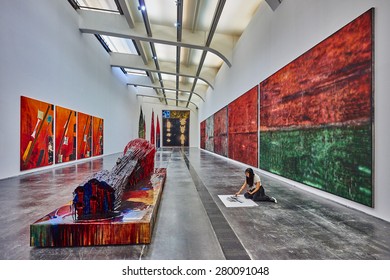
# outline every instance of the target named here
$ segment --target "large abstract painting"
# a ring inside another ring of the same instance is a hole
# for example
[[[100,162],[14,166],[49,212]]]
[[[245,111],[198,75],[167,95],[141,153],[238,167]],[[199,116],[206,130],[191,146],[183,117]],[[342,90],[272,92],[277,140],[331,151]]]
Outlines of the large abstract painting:
[[[205,149],[209,151],[214,152],[214,114],[206,119],[206,123],[205,140]]]
[[[53,164],[53,146],[54,148],[53,138],[54,105],[26,97],[21,96],[21,102],[20,143],[20,169],[21,171],[49,165]]]
[[[285,177],[368,206],[372,206],[373,181],[372,176],[373,150],[372,152],[373,80],[373,18],[374,10],[372,9],[362,15],[262,82],[260,88],[260,168]]]
[[[94,117],[93,118],[93,138],[92,143],[93,147],[92,154],[94,156],[103,155],[103,137],[104,125],[104,121],[102,118]]]
[[[229,158],[245,163],[251,166],[258,167],[258,87],[256,86],[239,97],[228,105],[228,152]]]
[[[203,149],[205,149],[206,144],[205,146],[206,129],[206,120],[205,120],[200,123],[200,147]]]
[[[189,133],[190,115],[190,111],[170,110],[162,110],[163,125],[163,136],[162,138],[163,142],[163,146],[189,146]]]
[[[92,156],[91,152],[92,146],[92,116],[82,113],[78,112],[77,143],[77,148],[78,146],[77,154],[77,158],[79,159],[88,158]]]
[[[56,126],[55,131],[55,162],[57,163],[68,162],[76,159],[76,137],[77,133],[76,126],[77,115],[76,111],[57,106],[56,107],[55,111],[56,115],[55,122]]]
[[[214,115],[214,152],[217,154],[227,157],[228,155],[228,135],[227,131],[228,127],[228,118],[227,107],[224,107],[216,113]]]

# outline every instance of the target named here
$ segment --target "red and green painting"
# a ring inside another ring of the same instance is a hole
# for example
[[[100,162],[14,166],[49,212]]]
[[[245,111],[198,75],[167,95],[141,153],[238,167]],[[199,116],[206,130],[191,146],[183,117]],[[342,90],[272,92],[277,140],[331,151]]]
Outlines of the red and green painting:
[[[254,167],[258,167],[258,87],[256,86],[239,97],[228,105],[228,152],[229,158],[242,162]]]
[[[77,153],[77,158],[79,159],[88,158],[92,156],[92,116],[82,113],[79,112],[78,115],[77,137],[77,144],[78,148]]]
[[[26,97],[21,96],[21,108],[20,112],[21,116],[20,129],[20,171],[51,165],[53,164],[53,137],[54,105]]]
[[[216,113],[214,115],[214,152],[217,154],[227,157],[228,155],[228,118],[227,107],[224,107]]]
[[[76,140],[77,132],[76,127],[77,115],[76,111],[57,106],[56,107],[56,117],[55,124],[56,122],[55,135],[55,162],[57,163],[68,162],[76,159]]]
[[[373,9],[371,9],[262,82],[260,86],[260,168],[293,180],[368,206],[372,206],[373,181],[372,177],[373,153],[372,149],[373,97]]]
[[[102,118],[94,117],[93,118],[93,141],[92,139],[93,148],[92,152],[93,156],[103,155],[103,137],[104,125],[104,121]]]

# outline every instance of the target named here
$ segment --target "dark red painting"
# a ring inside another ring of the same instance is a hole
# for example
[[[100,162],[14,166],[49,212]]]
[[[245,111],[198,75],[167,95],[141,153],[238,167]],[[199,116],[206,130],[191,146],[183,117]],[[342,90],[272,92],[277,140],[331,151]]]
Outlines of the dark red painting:
[[[102,155],[103,155],[103,137],[104,125],[104,121],[102,118],[94,117],[93,118],[93,150],[92,152],[93,156]]]
[[[79,159],[88,158],[92,156],[91,152],[92,148],[92,116],[82,113],[78,112],[77,142],[78,149],[77,152],[77,158]]]
[[[56,107],[56,131],[55,135],[56,151],[55,153],[56,159],[55,158],[56,163],[68,162],[76,159],[76,138],[77,134],[76,125],[77,114],[75,111],[57,106]]]
[[[214,152],[217,154],[227,157],[228,155],[228,135],[227,131],[228,125],[228,120],[227,107],[224,107],[216,113],[214,115]]]
[[[229,158],[245,163],[251,166],[258,167],[258,87],[256,86],[232,102],[228,106],[228,152]]]
[[[53,139],[54,105],[26,97],[21,96],[21,101],[20,146],[20,170],[26,170],[46,166],[53,164],[53,148],[54,146]]]
[[[333,124],[350,123],[356,124],[368,121],[371,116],[372,70],[372,47],[371,10],[322,42],[283,68],[261,83],[261,117],[261,131],[273,130],[277,128],[290,127],[309,127]]]
[[[205,142],[206,126],[206,122],[205,120],[201,122],[200,127],[200,147],[203,149],[205,149]]]

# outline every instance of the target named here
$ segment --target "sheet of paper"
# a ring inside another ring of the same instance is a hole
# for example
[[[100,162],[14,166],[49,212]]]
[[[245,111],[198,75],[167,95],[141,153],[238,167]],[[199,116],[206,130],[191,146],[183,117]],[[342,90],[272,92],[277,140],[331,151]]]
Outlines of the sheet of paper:
[[[242,195],[235,196],[233,195],[218,195],[218,196],[227,208],[228,207],[251,207],[258,206],[258,204],[252,200],[251,199],[247,199]]]

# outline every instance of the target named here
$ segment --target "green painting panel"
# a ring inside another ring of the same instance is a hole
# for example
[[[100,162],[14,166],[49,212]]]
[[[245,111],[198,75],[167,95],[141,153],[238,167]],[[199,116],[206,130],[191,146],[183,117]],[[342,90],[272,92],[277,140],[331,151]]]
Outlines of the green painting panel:
[[[287,178],[357,202],[372,207],[372,156],[371,151],[372,143],[372,134],[370,125],[349,127],[334,127],[261,132],[260,137],[260,168]]]

